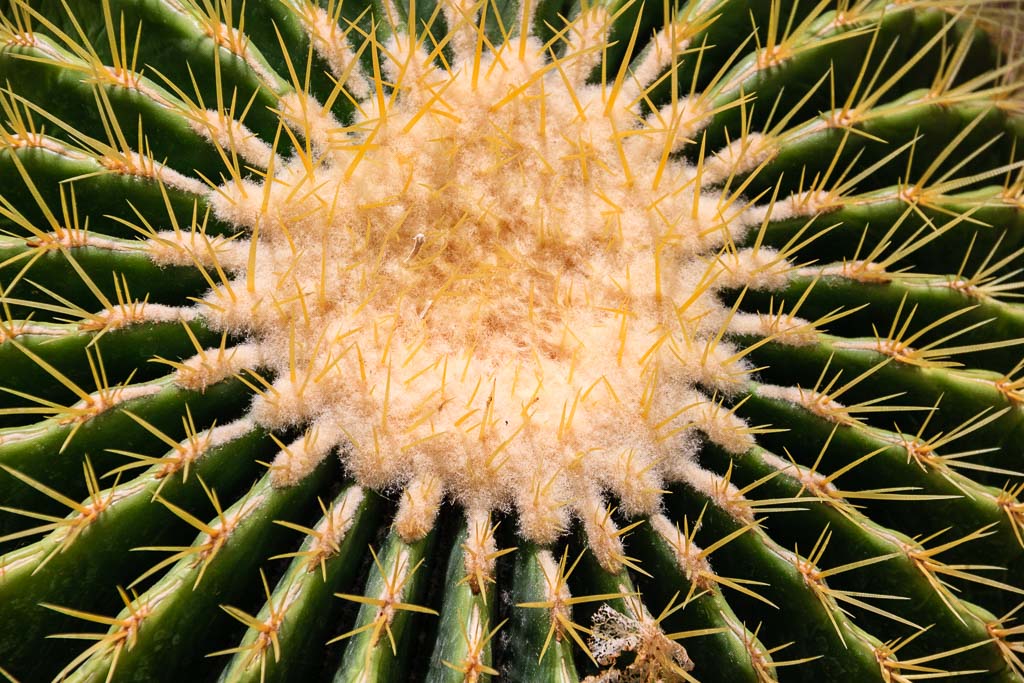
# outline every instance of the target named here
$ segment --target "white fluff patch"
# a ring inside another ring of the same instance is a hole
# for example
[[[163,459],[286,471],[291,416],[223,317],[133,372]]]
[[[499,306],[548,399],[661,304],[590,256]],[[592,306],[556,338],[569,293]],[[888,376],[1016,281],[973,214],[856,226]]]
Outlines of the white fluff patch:
[[[324,434],[336,431],[347,469],[363,486],[406,488],[400,523],[410,538],[425,533],[415,520],[431,517],[444,496],[474,510],[517,508],[525,537],[542,542],[557,538],[573,514],[586,516],[597,489],[614,491],[628,511],[657,511],[665,474],[685,471],[697,445],[691,427],[718,423],[690,406],[698,380],[729,390],[740,388],[729,347],[716,348],[730,315],[713,293],[723,268],[714,259],[722,245],[741,236],[751,218],[700,180],[696,169],[668,155],[679,146],[680,129],[640,115],[635,99],[611,86],[585,83],[607,37],[607,16],[595,10],[568,31],[567,53],[555,61],[532,36],[474,54],[475,28],[460,23],[455,61],[441,68],[409,36],[400,34],[381,49],[381,79],[397,86],[359,92],[357,119],[347,127],[290,100],[288,122],[312,143],[276,168],[267,184],[229,182],[209,194],[218,217],[248,229],[256,243],[251,258],[229,285],[209,295],[207,316],[213,325],[247,334],[276,379],[257,407],[258,422],[315,424],[321,428],[316,448],[293,449],[280,470],[298,476],[324,452]],[[746,253],[723,275],[730,286],[766,276]],[[351,55],[330,55],[347,66]]]

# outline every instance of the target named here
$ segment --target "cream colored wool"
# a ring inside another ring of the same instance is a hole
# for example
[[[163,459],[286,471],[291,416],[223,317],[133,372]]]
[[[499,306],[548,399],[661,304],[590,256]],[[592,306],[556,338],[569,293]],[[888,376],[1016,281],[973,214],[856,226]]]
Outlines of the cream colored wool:
[[[425,535],[443,497],[474,510],[518,509],[522,534],[540,543],[557,539],[574,514],[598,524],[603,491],[612,491],[631,514],[657,513],[665,481],[691,477],[698,430],[735,452],[753,443],[744,423],[694,388],[698,382],[727,393],[741,386],[747,367],[721,336],[733,318],[713,294],[717,287],[772,284],[790,267],[781,254],[749,249],[722,259],[720,249],[766,219],[766,210],[704,186],[763,157],[757,145],[734,145],[705,172],[671,157],[708,116],[703,103],[680,100],[644,117],[637,96],[686,46],[669,25],[637,71],[604,84],[587,83],[607,41],[610,18],[602,9],[584,13],[565,30],[566,54],[556,57],[535,38],[513,38],[496,48],[485,42],[473,15],[454,3],[446,8],[455,60],[448,64],[427,53],[422,38],[397,35],[379,49],[379,78],[350,71],[367,86],[354,123],[345,127],[308,100],[292,96],[281,102],[285,118],[311,143],[285,161],[266,149],[255,156],[273,160],[266,183],[232,180],[209,194],[217,217],[250,230],[251,242],[234,245],[232,254],[248,251],[243,269],[206,295],[204,314],[216,328],[247,335],[273,382],[256,378],[255,420],[267,426],[313,425],[303,438],[280,452],[274,464],[277,485],[294,484],[335,446],[359,484],[376,488],[406,487],[397,526],[407,540]],[[330,54],[331,60],[349,63],[352,55]],[[329,52],[325,35],[316,49]]]

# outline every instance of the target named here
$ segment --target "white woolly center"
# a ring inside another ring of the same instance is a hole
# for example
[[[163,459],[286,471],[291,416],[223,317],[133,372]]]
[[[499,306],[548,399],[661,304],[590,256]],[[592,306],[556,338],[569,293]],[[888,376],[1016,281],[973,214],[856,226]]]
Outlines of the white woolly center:
[[[386,45],[383,79],[395,88],[370,90],[351,126],[341,126],[296,103],[288,121],[300,121],[313,145],[274,171],[268,184],[228,183],[213,196],[217,214],[256,233],[253,267],[229,283],[233,295],[209,294],[210,317],[224,328],[248,331],[278,379],[257,405],[256,419],[270,425],[312,423],[344,445],[344,463],[363,485],[378,487],[437,480],[447,495],[473,509],[516,506],[526,535],[538,540],[552,539],[563,529],[568,506],[599,488],[638,498],[627,503],[650,508],[652,502],[620,473],[642,471],[655,489],[663,473],[692,453],[689,431],[699,356],[727,313],[700,284],[710,270],[701,255],[715,252],[730,230],[716,194],[697,191],[696,170],[668,156],[681,142],[680,117],[638,116],[635,88],[585,84],[593,59],[595,36],[581,33],[580,49],[554,62],[533,37],[440,67],[402,36]]]

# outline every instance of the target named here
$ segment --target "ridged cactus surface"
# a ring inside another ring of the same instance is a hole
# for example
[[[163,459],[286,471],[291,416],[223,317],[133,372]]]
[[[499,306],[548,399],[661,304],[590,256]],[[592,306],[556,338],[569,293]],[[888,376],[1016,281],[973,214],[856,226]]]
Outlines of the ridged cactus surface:
[[[1019,46],[1024,7],[981,0],[347,0],[5,0],[0,22],[0,681],[511,681],[515,682],[1024,681],[1024,304],[1024,113]]]

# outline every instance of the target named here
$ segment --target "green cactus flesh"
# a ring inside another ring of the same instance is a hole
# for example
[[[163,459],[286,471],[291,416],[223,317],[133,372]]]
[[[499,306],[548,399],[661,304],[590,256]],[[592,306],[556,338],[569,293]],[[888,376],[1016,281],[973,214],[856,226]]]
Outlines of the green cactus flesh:
[[[0,681],[597,681],[1024,681],[1024,311],[1019,263],[1024,255],[1024,122],[1019,44],[1024,7],[983,0],[521,0],[7,0],[0,14]]]

